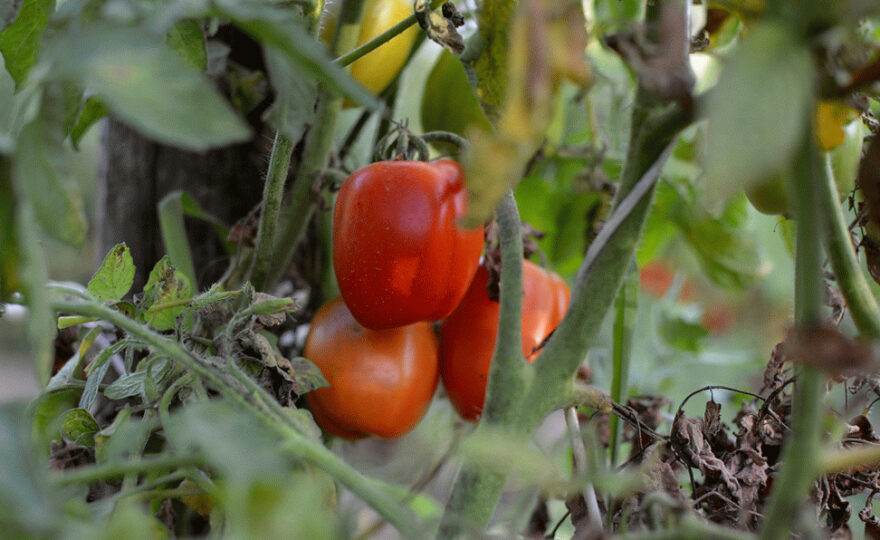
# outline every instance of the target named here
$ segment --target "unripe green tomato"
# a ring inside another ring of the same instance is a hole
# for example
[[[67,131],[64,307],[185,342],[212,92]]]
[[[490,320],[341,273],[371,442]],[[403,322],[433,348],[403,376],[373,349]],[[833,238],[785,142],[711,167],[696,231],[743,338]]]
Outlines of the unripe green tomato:
[[[425,132],[436,131],[445,131],[464,136],[465,129],[472,123],[487,130],[491,128],[479,104],[461,63],[457,56],[448,51],[443,50],[428,77],[422,101],[421,114],[422,127]]]
[[[830,151],[824,153],[824,158],[830,166],[841,202],[852,191],[858,171],[864,133],[864,128],[860,119],[850,123],[844,127],[845,135],[844,142]],[[752,186],[746,190],[747,197],[755,209],[765,214],[791,217],[791,207],[783,173],[775,173],[766,180]]]

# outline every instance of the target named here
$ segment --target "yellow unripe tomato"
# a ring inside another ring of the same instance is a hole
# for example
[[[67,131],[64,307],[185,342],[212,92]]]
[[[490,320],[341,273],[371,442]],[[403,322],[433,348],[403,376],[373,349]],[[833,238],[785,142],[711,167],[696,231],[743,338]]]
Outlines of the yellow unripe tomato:
[[[385,89],[403,67],[418,34],[418,26],[414,25],[351,64],[351,73],[354,78],[373,93],[379,93]],[[358,47],[382,34],[393,26],[413,13],[413,4],[408,0],[365,0],[357,43]],[[321,40],[329,44],[332,39],[341,6],[340,1],[332,0],[325,3],[324,24],[320,32]]]

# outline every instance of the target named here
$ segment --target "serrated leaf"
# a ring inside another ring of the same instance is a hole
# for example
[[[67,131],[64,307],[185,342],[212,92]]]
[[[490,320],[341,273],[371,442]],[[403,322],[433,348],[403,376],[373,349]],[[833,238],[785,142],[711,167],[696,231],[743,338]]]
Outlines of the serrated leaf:
[[[167,254],[155,265],[150,274],[143,295],[144,300],[145,320],[154,328],[161,331],[173,328],[176,317],[185,309],[185,304],[178,304],[178,302],[192,297],[192,287],[187,277],[173,267]]]
[[[52,64],[51,77],[78,81],[89,89],[118,117],[146,135],[168,144],[198,151],[244,140],[251,134],[249,129],[217,92],[210,82],[162,43],[146,32],[135,28],[120,28],[94,24],[80,32],[63,34],[51,43],[49,54]]]
[[[129,292],[134,280],[135,268],[131,254],[125,242],[115,246],[109,251],[101,265],[88,284],[88,291],[102,300],[118,301]]]
[[[61,424],[61,433],[64,438],[69,441],[80,446],[93,447],[95,443],[94,436],[99,430],[99,426],[97,422],[87,410],[80,408],[68,410],[62,417]]]
[[[6,69],[16,82],[16,87],[20,86],[27,74],[36,62],[41,48],[42,35],[47,25],[48,17],[54,10],[56,0],[23,0],[22,4],[14,21],[0,32],[0,52],[4,57]]]
[[[197,20],[183,20],[177,22],[168,32],[165,37],[165,41],[171,49],[178,53],[183,60],[192,67],[200,71],[205,71],[207,64],[207,55],[206,51],[205,38],[200,25]]]
[[[710,197],[709,207],[717,207],[741,190],[784,167],[790,160],[805,123],[811,121],[808,107],[812,92],[813,66],[808,49],[784,26],[770,22],[755,24],[749,31],[733,58],[721,74],[718,84],[708,97],[706,114],[710,120],[705,159],[706,178],[710,185],[706,192]]]

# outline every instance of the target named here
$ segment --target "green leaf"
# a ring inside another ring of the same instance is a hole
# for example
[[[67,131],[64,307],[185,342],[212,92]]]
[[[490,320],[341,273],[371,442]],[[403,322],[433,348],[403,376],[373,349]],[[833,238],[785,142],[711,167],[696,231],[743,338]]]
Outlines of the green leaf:
[[[301,70],[303,76],[321,83],[331,92],[342,95],[370,110],[377,110],[382,107],[381,102],[354,79],[341,67],[334,63],[328,55],[325,47],[321,44],[297,22],[291,20],[287,13],[274,10],[254,10],[235,0],[217,0],[216,5],[217,14],[230,19],[240,28],[262,43],[277,50]]]
[[[50,441],[58,439],[58,431],[63,413],[76,406],[79,395],[79,391],[75,389],[50,391],[43,393],[32,402],[29,407],[32,419],[32,438],[39,452],[43,455],[48,455]]]
[[[61,434],[67,440],[78,445],[93,448],[95,443],[94,438],[95,434],[99,431],[99,426],[97,422],[87,410],[81,408],[77,408],[66,411],[61,419]]]
[[[146,310],[145,319],[154,329],[162,331],[172,329],[176,318],[185,308],[185,303],[179,302],[191,298],[193,289],[187,277],[173,267],[167,254],[155,265],[150,274],[147,283],[144,288],[142,309]]]
[[[131,254],[125,243],[120,243],[113,247],[105,257],[101,265],[88,284],[88,291],[100,299],[105,300],[118,301],[129,292],[134,280],[135,268]]]
[[[108,520],[96,537],[97,540],[115,540],[121,538],[128,540],[154,540],[168,538],[168,531],[160,521],[150,514],[138,502],[122,499],[114,509]]]
[[[45,476],[45,463],[38,462],[31,443],[24,434],[22,416],[18,409],[6,405],[0,407],[0,488],[0,520],[3,524],[2,537],[7,538],[48,538],[57,535],[56,524],[58,509],[51,496]]]
[[[183,208],[180,191],[176,191],[164,197],[158,206],[159,221],[162,239],[167,253],[170,258],[172,264],[182,272],[193,285],[197,282],[191,251],[186,233]]]
[[[36,219],[47,234],[60,241],[75,247],[81,246],[85,238],[87,225],[81,198],[66,182],[62,180],[67,168],[60,126],[50,124],[50,119],[42,116],[24,128],[20,135],[13,161],[13,178],[18,196],[28,199],[33,207]]]
[[[15,19],[21,7],[22,2],[19,0],[0,0],[0,30],[2,30],[9,26]]]
[[[55,0],[23,0],[22,4],[14,21],[0,32],[0,52],[4,57],[6,69],[15,81],[17,88],[21,85],[27,74],[35,64],[40,51],[43,32],[46,28],[49,15],[55,10]]]
[[[329,386],[329,382],[325,378],[320,370],[316,365],[306,358],[302,357],[296,357],[290,361],[293,372],[293,377],[296,383],[296,392],[300,395],[322,387]]]
[[[106,398],[114,400],[119,400],[144,394],[145,375],[146,371],[135,371],[135,372],[123,375],[118,378],[105,388],[103,393]]]
[[[165,41],[171,49],[178,53],[188,65],[200,71],[205,71],[207,64],[207,55],[206,51],[205,38],[198,20],[183,20],[176,23],[165,36]]]
[[[105,105],[97,97],[89,97],[85,102],[81,109],[74,125],[70,132],[70,139],[75,149],[78,149],[78,145],[82,138],[94,124],[107,115],[108,111]]]
[[[119,28],[94,24],[80,33],[64,33],[51,43],[52,77],[78,81],[88,88],[117,116],[146,135],[168,144],[198,151],[244,140],[251,134],[249,129],[217,92],[211,83],[150,34],[135,28]]]
[[[772,22],[754,24],[708,97],[706,113],[709,119],[709,131],[705,159],[706,178],[710,185],[707,191],[712,206],[717,206],[751,184],[759,181],[789,163],[804,123],[810,121],[809,105],[812,93],[813,68],[809,50],[785,27]]]
[[[264,54],[271,82],[276,94],[276,98],[271,108],[266,111],[263,118],[290,140],[295,141],[300,139],[306,127],[314,116],[315,109],[314,105],[317,98],[317,81],[312,77],[304,75],[297,65],[289,61],[287,57],[276,49],[267,49]]]

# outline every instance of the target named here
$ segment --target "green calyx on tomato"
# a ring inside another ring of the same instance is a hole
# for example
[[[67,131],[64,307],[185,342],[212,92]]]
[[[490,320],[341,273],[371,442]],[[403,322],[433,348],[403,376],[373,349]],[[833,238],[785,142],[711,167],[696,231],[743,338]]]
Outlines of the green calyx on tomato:
[[[458,224],[467,211],[467,194],[462,179],[462,168],[448,159],[429,162],[399,160],[377,162],[352,173],[343,184],[337,197],[333,226],[333,263],[340,291],[355,319],[366,328],[387,329],[423,321],[437,321],[449,315],[462,299],[478,266],[483,244],[483,226],[466,230]]]
[[[441,379],[451,402],[462,418],[473,421],[477,420],[482,412],[491,363],[497,336],[501,304],[490,299],[487,290],[489,275],[485,267],[480,266],[464,298],[456,309],[442,324],[440,347],[440,371]],[[560,323],[568,307],[570,296],[569,287],[560,276],[528,261],[523,261],[522,352],[530,363],[540,354],[540,345]]]
[[[438,345],[433,329],[426,322],[380,331],[363,328],[353,317],[341,298],[336,298],[321,307],[314,316],[303,354],[318,367],[330,385],[305,394],[308,404],[316,421],[324,430],[346,439],[357,439],[372,435],[388,438],[398,437],[411,430],[421,419],[429,406],[438,382]]]
[[[841,202],[853,190],[861,156],[864,128],[861,120],[846,121],[833,112],[838,107],[822,103],[817,110],[817,135],[819,146],[826,151],[824,157],[833,176]],[[746,189],[747,198],[756,209],[764,214],[791,217],[791,203],[784,173],[774,173],[764,180]]]
[[[421,120],[424,131],[445,131],[464,136],[467,126],[474,124],[488,131],[491,127],[475,95],[472,87],[468,81],[466,73],[458,57],[444,49],[439,56],[427,79],[421,107]]]
[[[374,93],[378,93],[385,89],[397,75],[405,63],[418,34],[418,29],[414,26],[399,34],[376,49],[352,63],[350,68],[352,76],[365,87]],[[365,0],[357,43],[357,48],[377,37],[413,13],[413,4],[407,0]],[[332,0],[325,3],[324,25],[321,29],[320,36],[322,41],[329,44],[333,35],[341,6],[341,1]]]

